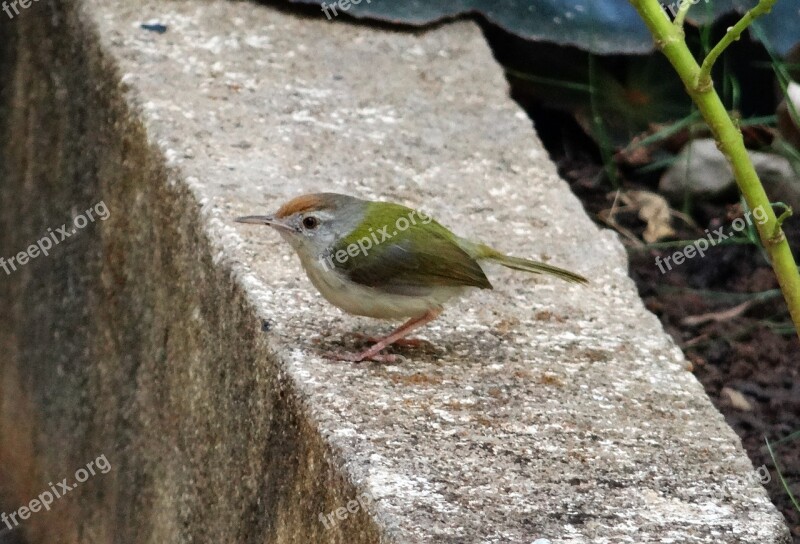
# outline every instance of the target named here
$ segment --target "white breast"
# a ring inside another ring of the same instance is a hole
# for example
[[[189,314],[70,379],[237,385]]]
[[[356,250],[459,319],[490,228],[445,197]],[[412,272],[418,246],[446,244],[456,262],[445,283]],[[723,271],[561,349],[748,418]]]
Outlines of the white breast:
[[[452,298],[460,295],[465,291],[465,287],[441,287],[431,290],[431,294],[424,296],[411,296],[385,293],[378,289],[358,284],[347,279],[344,275],[316,260],[301,258],[303,266],[311,282],[327,301],[350,314],[383,319],[392,319],[407,318],[419,316],[431,309],[440,308],[443,303]]]

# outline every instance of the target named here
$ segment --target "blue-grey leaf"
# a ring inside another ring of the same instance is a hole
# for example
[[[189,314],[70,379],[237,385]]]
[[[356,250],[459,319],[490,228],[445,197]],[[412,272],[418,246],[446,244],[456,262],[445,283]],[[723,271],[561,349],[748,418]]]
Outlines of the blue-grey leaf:
[[[412,25],[422,25],[465,14],[478,13],[509,31],[526,39],[573,46],[598,54],[628,54],[649,52],[653,49],[652,37],[628,0],[359,0],[357,4],[352,0],[288,0],[294,3],[317,4],[320,8],[320,16],[333,20],[343,13],[358,18],[366,18]],[[779,0],[772,12],[761,20],[765,36],[779,54],[785,55],[792,46],[800,41],[800,3],[795,0]],[[742,13],[748,8],[756,5],[756,0],[699,0],[691,9],[688,20],[706,23],[736,9]],[[676,12],[679,0],[665,0],[663,4],[665,12]]]

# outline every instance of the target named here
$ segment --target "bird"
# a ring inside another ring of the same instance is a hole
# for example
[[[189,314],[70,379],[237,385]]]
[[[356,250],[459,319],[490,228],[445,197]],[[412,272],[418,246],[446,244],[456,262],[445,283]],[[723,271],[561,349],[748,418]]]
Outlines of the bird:
[[[325,354],[327,358],[355,362],[370,361],[388,363],[397,361],[396,355],[381,352],[394,343],[413,343],[408,334],[437,318],[443,310],[444,304],[471,289],[493,289],[480,263],[493,262],[515,270],[554,276],[568,282],[584,284],[589,281],[583,276],[549,264],[504,254],[485,244],[459,237],[425,213],[396,203],[367,200],[339,193],[323,192],[298,196],[285,203],[273,214],[244,216],[234,219],[239,223],[271,226],[294,249],[310,281],[326,300],[346,313],[380,319],[408,320],[389,334],[376,340],[373,345],[357,353],[330,352]]]

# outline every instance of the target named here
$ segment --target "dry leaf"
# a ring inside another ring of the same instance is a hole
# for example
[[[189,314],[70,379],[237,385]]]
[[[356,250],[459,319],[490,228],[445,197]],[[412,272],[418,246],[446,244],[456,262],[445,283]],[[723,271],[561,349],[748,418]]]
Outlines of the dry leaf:
[[[740,304],[732,308],[722,311],[684,317],[681,324],[692,327],[702,325],[711,322],[722,322],[737,318],[753,305],[755,301],[751,300]]]
[[[753,407],[743,394],[737,390],[726,387],[723,387],[721,391],[721,396],[727,396],[733,408],[743,411],[752,411]]]
[[[666,199],[660,195],[647,191],[630,191],[621,196],[626,204],[639,210],[638,214],[640,218],[648,224],[643,234],[643,239],[648,243],[653,243],[665,238],[674,236],[675,232],[671,225],[672,213]]]

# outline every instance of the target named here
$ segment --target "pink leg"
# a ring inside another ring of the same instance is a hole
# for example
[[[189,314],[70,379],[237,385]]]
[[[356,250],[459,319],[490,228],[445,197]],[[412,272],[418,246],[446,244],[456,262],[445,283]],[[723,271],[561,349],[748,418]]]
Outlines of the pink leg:
[[[330,353],[326,355],[334,359],[355,362],[360,362],[366,360],[371,360],[379,362],[393,362],[397,359],[395,355],[381,355],[379,352],[394,343],[408,335],[412,331],[430,322],[440,315],[442,309],[431,309],[421,316],[409,319],[407,322],[363,352],[357,354],[339,353]]]

